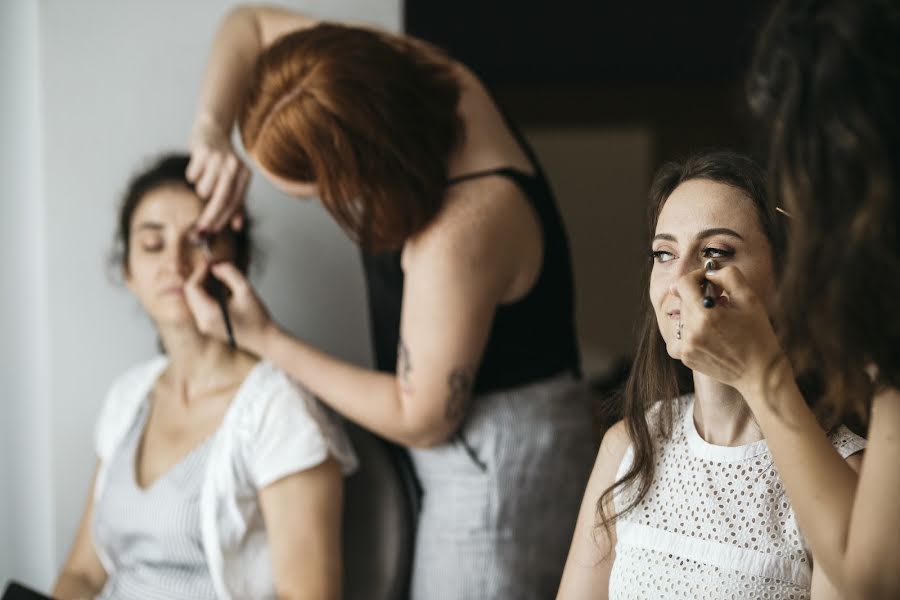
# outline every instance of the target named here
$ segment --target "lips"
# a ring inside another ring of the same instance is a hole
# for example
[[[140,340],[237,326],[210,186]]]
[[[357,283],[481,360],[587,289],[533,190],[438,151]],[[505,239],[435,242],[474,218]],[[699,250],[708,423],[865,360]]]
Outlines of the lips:
[[[174,286],[169,286],[163,289],[161,292],[162,295],[184,295],[183,285],[172,285]]]

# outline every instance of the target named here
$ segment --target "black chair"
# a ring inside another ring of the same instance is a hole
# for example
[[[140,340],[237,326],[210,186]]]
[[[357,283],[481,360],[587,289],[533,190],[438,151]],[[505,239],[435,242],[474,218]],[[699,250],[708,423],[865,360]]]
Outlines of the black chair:
[[[359,469],[345,481],[344,496],[343,539],[344,574],[343,597],[348,600],[404,600],[408,595],[419,496],[418,487],[408,456],[402,449],[348,422],[345,427],[359,458]]]

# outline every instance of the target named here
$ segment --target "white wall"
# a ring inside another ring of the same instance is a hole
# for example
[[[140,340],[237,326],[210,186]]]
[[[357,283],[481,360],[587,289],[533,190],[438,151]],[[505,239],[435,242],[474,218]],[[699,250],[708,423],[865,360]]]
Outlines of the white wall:
[[[11,0],[0,4],[0,186],[0,253],[3,257],[3,281],[0,296],[0,327],[3,343],[0,347],[0,515],[0,586],[13,574],[27,581],[45,581],[53,569],[52,502],[53,483],[50,473],[51,434],[49,413],[46,310],[47,306],[46,229],[42,202],[41,125],[39,98],[39,6],[30,0]]]
[[[109,278],[105,262],[112,238],[116,204],[130,174],[157,152],[184,147],[203,66],[217,22],[235,2],[228,0],[156,0],[152,2],[101,0],[13,0],[2,5],[3,163],[18,174],[2,188],[3,255],[16,258],[11,280],[4,277],[3,332],[13,331],[3,342],[4,385],[2,414],[15,416],[0,423],[0,582],[12,575],[43,588],[49,586],[73,539],[93,466],[92,427],[107,385],[117,373],[155,352],[154,333],[133,299]],[[258,221],[257,238],[267,257],[255,278],[273,313],[294,333],[344,358],[364,364],[371,361],[364,287],[357,251],[318,205],[286,199],[257,177],[250,190],[250,209]],[[397,30],[403,17],[400,0],[300,0],[281,3],[318,15],[372,22]],[[14,124],[15,143],[7,141],[7,125]],[[30,426],[10,437],[21,422]],[[26,473],[30,489],[19,488]],[[19,463],[27,453],[31,467]],[[20,372],[9,379],[6,368]],[[5,293],[10,282],[16,294]]]

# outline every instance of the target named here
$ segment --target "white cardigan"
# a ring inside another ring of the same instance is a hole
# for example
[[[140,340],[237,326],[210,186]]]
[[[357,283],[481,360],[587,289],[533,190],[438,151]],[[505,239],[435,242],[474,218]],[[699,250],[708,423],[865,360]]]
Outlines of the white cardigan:
[[[274,574],[258,497],[259,490],[285,476],[316,466],[331,456],[340,463],[345,474],[352,472],[357,466],[356,456],[340,425],[308,392],[271,364],[262,361],[252,369],[239,388],[212,441],[201,494],[202,539],[209,570],[218,596],[223,599],[275,598]],[[94,492],[94,506],[105,490],[107,465],[120,447],[168,360],[160,356],[127,371],[116,379],[109,390],[97,424],[95,437],[96,451],[100,462]],[[96,551],[108,573],[112,573],[115,565],[100,546]]]

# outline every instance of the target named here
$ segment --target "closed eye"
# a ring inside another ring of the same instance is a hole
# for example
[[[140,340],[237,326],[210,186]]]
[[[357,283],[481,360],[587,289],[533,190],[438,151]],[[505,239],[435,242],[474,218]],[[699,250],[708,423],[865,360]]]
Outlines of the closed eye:
[[[164,240],[163,240],[157,236],[145,236],[145,239],[141,240],[140,245],[142,251],[150,253],[160,252],[164,246]]]

